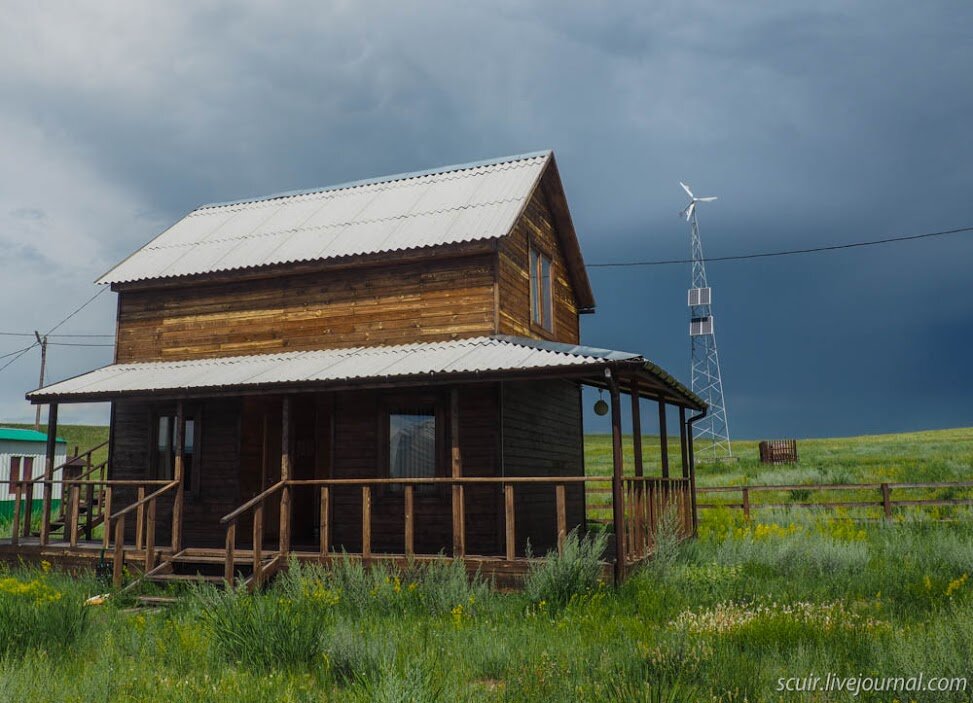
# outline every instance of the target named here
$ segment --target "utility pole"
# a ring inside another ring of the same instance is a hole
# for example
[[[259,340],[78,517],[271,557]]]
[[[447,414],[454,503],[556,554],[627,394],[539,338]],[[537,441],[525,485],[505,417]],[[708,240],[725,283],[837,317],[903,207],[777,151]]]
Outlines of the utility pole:
[[[47,346],[48,340],[46,335],[42,337],[36,329],[34,333],[41,350],[41,359],[39,381],[39,388],[44,386],[46,366]],[[40,431],[41,405],[37,405],[35,417],[35,431]]]

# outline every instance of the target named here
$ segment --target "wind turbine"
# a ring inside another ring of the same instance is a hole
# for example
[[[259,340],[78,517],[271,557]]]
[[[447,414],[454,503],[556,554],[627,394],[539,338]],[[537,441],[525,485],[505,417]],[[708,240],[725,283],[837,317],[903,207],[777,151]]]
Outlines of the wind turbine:
[[[688,221],[691,219],[695,212],[696,204],[698,202],[711,202],[717,200],[718,196],[710,196],[697,198],[686,184],[680,181],[681,186],[689,196],[691,200],[690,204],[680,213]]]
[[[703,252],[696,214],[696,203],[716,201],[716,196],[696,197],[688,185],[679,183],[690,198],[690,202],[680,214],[690,223],[692,266],[692,280],[688,295],[688,304],[690,312],[691,364],[692,390],[709,405],[708,414],[694,426],[694,439],[707,443],[714,459],[732,457],[727,415],[714,328],[714,319],[712,311],[712,291],[707,282]]]

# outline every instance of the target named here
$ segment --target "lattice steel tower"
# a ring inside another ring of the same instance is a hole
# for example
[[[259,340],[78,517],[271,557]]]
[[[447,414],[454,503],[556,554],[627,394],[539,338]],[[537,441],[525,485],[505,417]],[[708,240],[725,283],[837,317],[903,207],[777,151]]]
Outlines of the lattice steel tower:
[[[688,305],[690,309],[690,332],[692,365],[691,374],[692,390],[710,405],[707,416],[694,425],[694,440],[699,443],[699,452],[709,451],[715,459],[732,457],[732,451],[716,341],[712,308],[712,292],[707,282],[704,259],[696,212],[696,203],[715,201],[716,197],[696,198],[686,184],[679,183],[692,200],[682,213],[690,224],[691,238],[692,280],[688,295]]]

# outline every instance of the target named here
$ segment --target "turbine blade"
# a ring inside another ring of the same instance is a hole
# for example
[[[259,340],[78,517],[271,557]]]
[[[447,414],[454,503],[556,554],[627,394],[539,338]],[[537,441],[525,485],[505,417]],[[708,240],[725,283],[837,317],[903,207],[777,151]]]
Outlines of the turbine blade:
[[[685,213],[686,220],[689,221],[692,217],[694,213],[695,207],[695,201],[694,201],[686,208]]]
[[[718,199],[718,196],[711,196],[707,197],[703,197],[694,199],[698,202],[710,202],[714,201]]]
[[[689,196],[690,198],[694,198],[693,194],[689,187],[684,183],[680,182],[681,187],[682,187]]]

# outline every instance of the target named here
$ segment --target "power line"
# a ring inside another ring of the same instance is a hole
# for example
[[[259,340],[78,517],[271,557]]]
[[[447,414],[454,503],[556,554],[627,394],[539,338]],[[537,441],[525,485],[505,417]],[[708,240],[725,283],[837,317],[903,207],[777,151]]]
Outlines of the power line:
[[[115,336],[114,334],[61,334],[47,335],[54,338],[111,338]],[[35,336],[33,332],[12,332],[0,331],[0,336],[25,337],[33,337]]]
[[[756,259],[805,254],[856,248],[945,236],[973,231],[973,226],[962,228],[882,239],[818,247],[746,254],[705,258],[706,262]],[[624,262],[611,262],[587,264],[587,268],[626,267],[671,265],[692,263],[693,259],[677,259],[673,260],[659,260]]]
[[[8,357],[24,353],[28,351],[38,345],[35,343],[31,345],[22,349],[16,350],[12,352],[2,355],[0,355],[0,359],[8,358]]]
[[[75,316],[107,290],[110,288],[106,286],[101,289],[50,329],[45,335],[38,335],[44,338],[60,327]],[[0,367],[0,373],[14,363],[30,350],[40,344],[35,343],[17,352],[13,352],[10,356],[14,354],[16,355]]]
[[[55,346],[78,347],[114,347],[114,344],[94,343],[83,343],[61,342],[49,342],[50,345]]]

